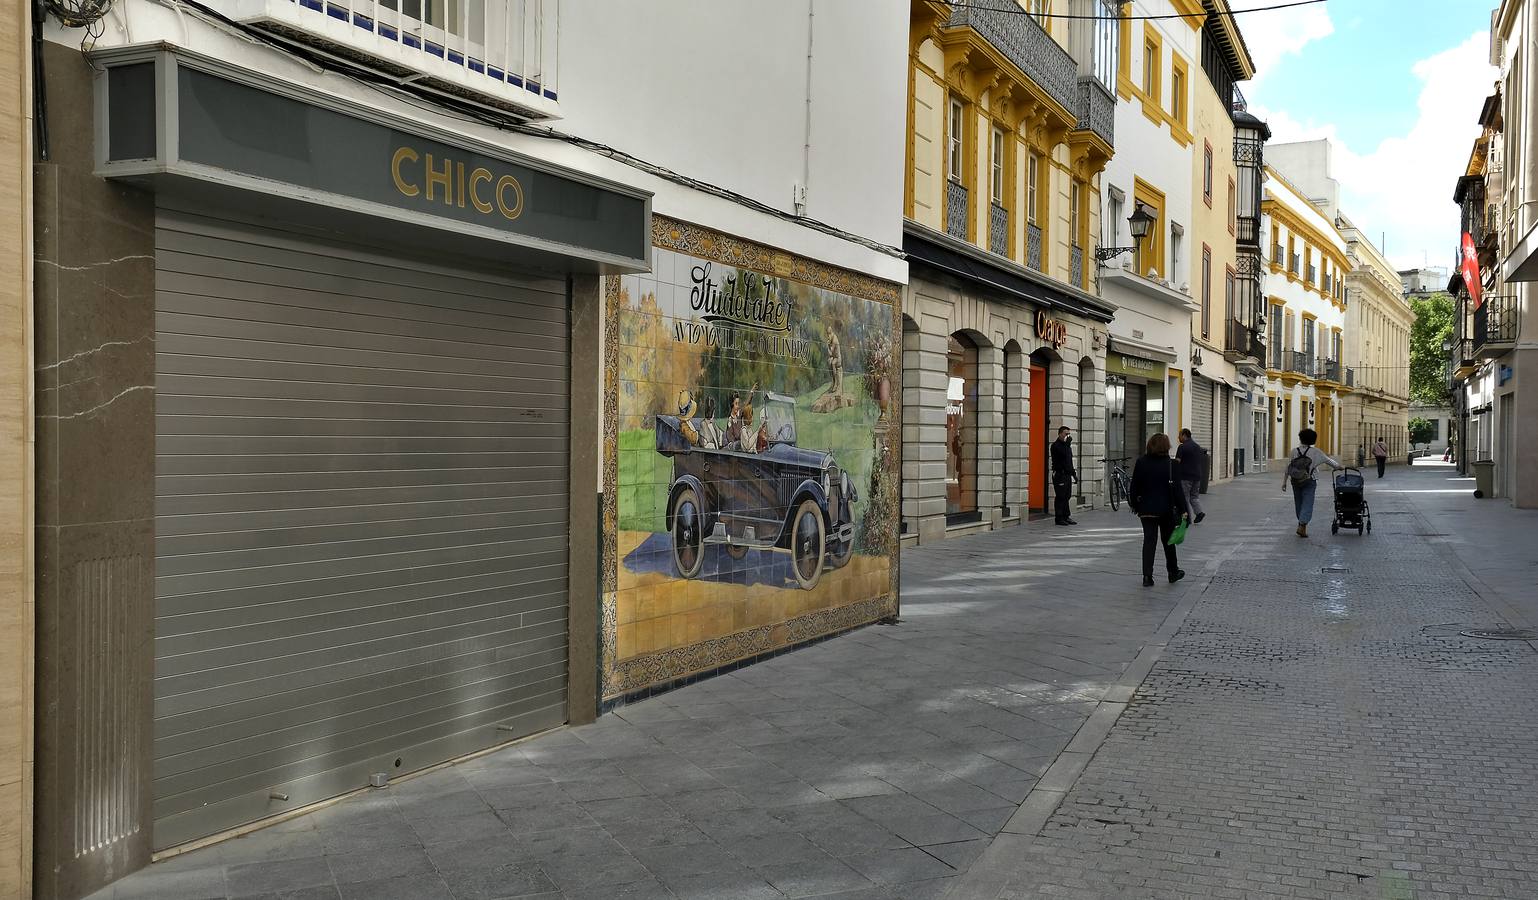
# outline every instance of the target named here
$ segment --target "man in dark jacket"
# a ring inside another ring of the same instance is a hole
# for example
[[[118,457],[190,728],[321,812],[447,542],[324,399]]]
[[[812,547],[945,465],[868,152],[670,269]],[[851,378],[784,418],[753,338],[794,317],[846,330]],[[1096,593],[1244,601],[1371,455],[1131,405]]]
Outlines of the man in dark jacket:
[[[1193,524],[1201,522],[1205,517],[1199,498],[1201,481],[1205,462],[1206,451],[1194,439],[1190,429],[1182,429],[1179,433],[1179,445],[1176,451],[1176,455],[1181,483],[1190,513],[1194,516]]]
[[[1072,485],[1078,481],[1071,445],[1071,431],[1069,427],[1061,426],[1056,440],[1051,446],[1051,466],[1055,491],[1055,514],[1056,524],[1062,526],[1078,524],[1070,516],[1070,500],[1072,493]]]

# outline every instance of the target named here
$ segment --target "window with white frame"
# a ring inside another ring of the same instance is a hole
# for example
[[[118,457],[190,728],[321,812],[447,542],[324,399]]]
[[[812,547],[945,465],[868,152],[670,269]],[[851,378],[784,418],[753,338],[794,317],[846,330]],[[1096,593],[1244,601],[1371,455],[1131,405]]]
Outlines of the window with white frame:
[[[1029,156],[1027,179],[1027,219],[1030,224],[1036,224],[1038,219],[1040,192],[1040,155],[1032,151]]]
[[[964,165],[963,147],[964,129],[964,105],[958,100],[952,99],[950,105],[948,144],[948,176],[952,181],[963,182],[962,176]]]
[[[991,195],[993,203],[1002,206],[1004,200],[1005,168],[1005,135],[1002,129],[994,128],[992,133],[991,172]]]
[[[1070,242],[1074,245],[1081,245],[1081,235],[1084,227],[1083,192],[1083,187],[1078,180],[1073,180],[1071,187],[1071,233]]]
[[[1116,73],[1118,64],[1120,31],[1119,24],[1119,4],[1112,0],[1098,0],[1098,17],[1095,23],[1094,71],[1097,79],[1110,91],[1116,91]]]

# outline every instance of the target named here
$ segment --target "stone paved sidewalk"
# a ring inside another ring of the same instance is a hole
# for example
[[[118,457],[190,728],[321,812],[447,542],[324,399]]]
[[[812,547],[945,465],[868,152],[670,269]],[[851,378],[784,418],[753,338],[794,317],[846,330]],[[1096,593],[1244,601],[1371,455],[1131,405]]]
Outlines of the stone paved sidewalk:
[[[621,709],[589,726],[561,730],[508,749],[355,797],[301,818],[158,863],[92,898],[175,900],[353,900],[499,900],[503,898],[913,898],[938,897],[998,833],[1181,601],[1203,565],[1236,548],[1256,520],[1245,490],[1224,488],[1210,496],[1210,521],[1196,530],[1184,561],[1193,578],[1144,590],[1137,575],[1140,531],[1127,511],[1083,514],[1077,528],[1060,529],[1044,522],[904,552],[902,623],[872,627]]]
[[[1010,826],[955,886],[954,897],[1178,898],[1325,897],[1417,898],[1538,897],[1538,655],[1532,642],[1477,640],[1459,632],[1523,622],[1522,606],[1532,606],[1538,515],[1474,501],[1449,471],[1419,466],[1367,481],[1375,532],[1366,538],[1316,528],[1307,542],[1273,529],[1222,564],[1119,720],[1060,803],[1021,829]],[[1291,514],[1284,501],[1256,501],[1279,520]]]

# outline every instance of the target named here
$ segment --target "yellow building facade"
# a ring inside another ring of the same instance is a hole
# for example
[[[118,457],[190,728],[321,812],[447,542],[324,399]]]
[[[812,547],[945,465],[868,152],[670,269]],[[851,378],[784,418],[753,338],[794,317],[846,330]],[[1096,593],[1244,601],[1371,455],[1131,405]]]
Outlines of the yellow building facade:
[[[1341,452],[1342,399],[1354,389],[1348,385],[1344,365],[1346,294],[1345,274],[1352,269],[1345,239],[1329,216],[1300,192],[1277,168],[1268,167],[1263,212],[1263,232],[1269,239],[1267,294],[1267,398],[1269,429],[1267,444],[1271,459],[1283,460],[1297,443],[1297,432],[1309,427],[1318,433],[1317,447],[1332,455]]]
[[[1107,0],[1057,0],[1053,3],[994,0],[964,5],[916,0],[911,5],[908,130],[904,248],[910,256],[910,281],[904,294],[903,476],[902,529],[905,541],[928,541],[1014,522],[1050,507],[1046,447],[1060,425],[1075,429],[1083,477],[1070,506],[1093,505],[1103,489],[1091,459],[1103,453],[1102,416],[1106,329],[1114,310],[1095,294],[1094,255],[1101,214],[1101,174],[1113,153],[1116,4]],[[1076,18],[1051,15],[1069,9],[1098,15]]]

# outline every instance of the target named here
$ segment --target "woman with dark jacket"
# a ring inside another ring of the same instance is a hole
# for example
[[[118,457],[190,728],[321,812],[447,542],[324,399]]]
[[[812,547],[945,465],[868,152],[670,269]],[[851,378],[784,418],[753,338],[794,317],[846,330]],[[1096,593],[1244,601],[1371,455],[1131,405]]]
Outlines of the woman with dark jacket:
[[[1131,479],[1129,506],[1140,519],[1144,530],[1143,559],[1143,584],[1150,587],[1155,583],[1152,575],[1156,544],[1162,543],[1170,582],[1177,582],[1186,575],[1178,566],[1176,547],[1167,542],[1181,517],[1189,518],[1189,508],[1180,484],[1179,472],[1170,456],[1170,441],[1167,435],[1158,432],[1148,442],[1145,454],[1137,460]]]

